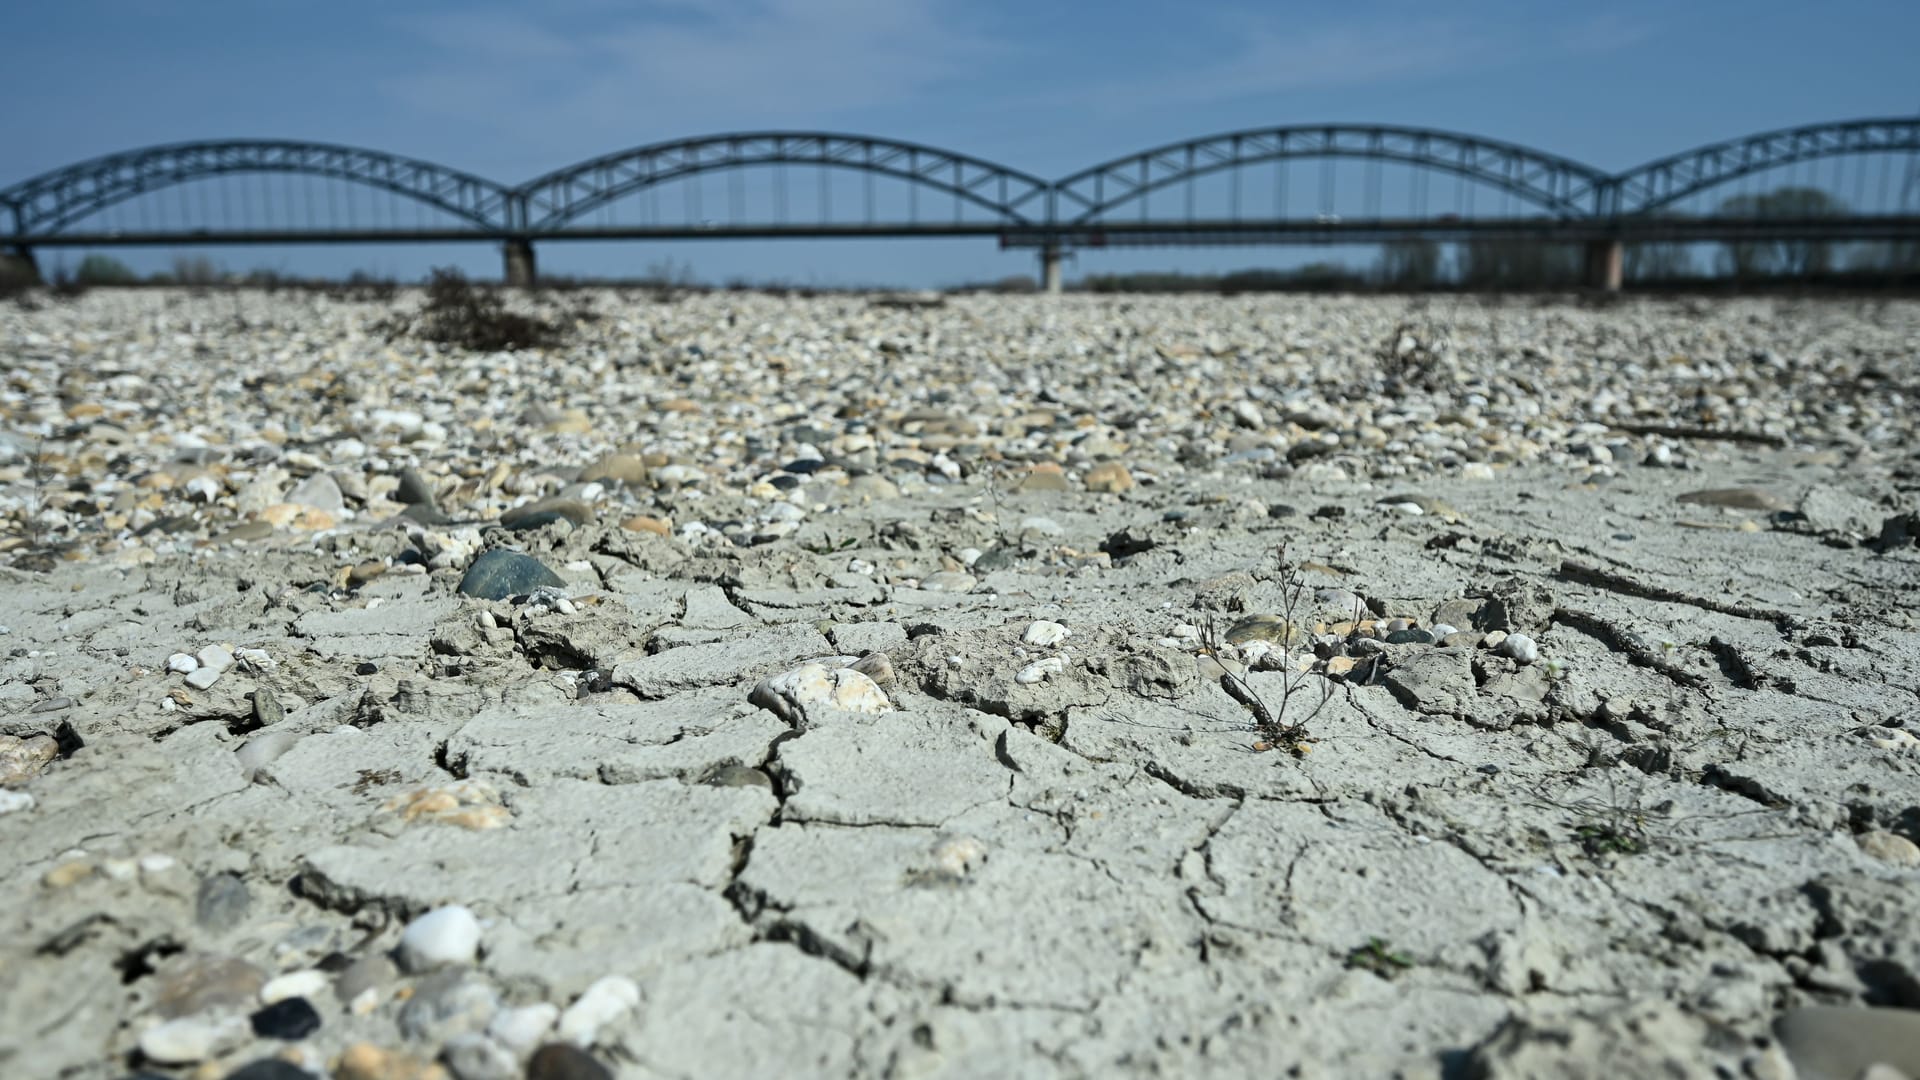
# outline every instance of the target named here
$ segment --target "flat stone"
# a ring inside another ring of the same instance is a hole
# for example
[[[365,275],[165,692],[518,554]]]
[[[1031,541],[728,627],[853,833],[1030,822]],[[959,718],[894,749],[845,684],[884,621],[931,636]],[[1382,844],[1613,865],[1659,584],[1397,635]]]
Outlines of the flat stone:
[[[1909,1077],[1920,1076],[1920,1013],[1909,1009],[1838,1006],[1805,1006],[1789,1010],[1776,1020],[1773,1027],[1800,1076],[1809,1080],[1855,1078],[1874,1064],[1893,1066]]]
[[[244,1011],[252,1007],[265,981],[265,974],[255,965],[234,957],[205,954],[183,954],[165,961],[157,975],[157,985],[152,1007],[154,1014],[166,1019],[187,1017],[215,1010]]]
[[[566,588],[566,583],[550,569],[538,560],[525,554],[503,550],[494,550],[482,554],[471,564],[459,583],[458,592],[464,595],[490,600],[504,600],[514,596],[528,594],[541,587]]]
[[[339,484],[328,473],[317,473],[289,491],[282,501],[286,503],[336,514],[345,508],[345,499]]]
[[[1714,506],[1723,508],[1769,512],[1785,511],[1791,508],[1786,501],[1770,493],[1752,488],[1725,488],[1693,491],[1676,496],[1676,501],[1683,504]]]
[[[507,511],[499,516],[499,525],[510,530],[521,531],[541,527],[564,519],[576,527],[591,523],[595,517],[593,510],[586,503],[572,499],[554,497],[536,501]]]

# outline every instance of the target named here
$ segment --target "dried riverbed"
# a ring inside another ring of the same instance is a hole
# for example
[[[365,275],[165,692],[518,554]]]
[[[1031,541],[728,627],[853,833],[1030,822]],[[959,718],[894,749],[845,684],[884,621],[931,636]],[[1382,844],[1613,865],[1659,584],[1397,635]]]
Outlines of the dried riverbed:
[[[19,1076],[370,1077],[660,1076],[1563,1075],[1599,1059],[1616,1075],[1848,1076],[1878,1059],[1912,1071],[1920,987],[1920,737],[1916,739],[1920,304],[1776,301],[1578,303],[1386,298],[924,298],[562,293],[514,302],[561,325],[564,345],[504,354],[441,349],[405,334],[397,302],[149,290],[0,310],[8,382],[0,402],[0,895],[0,1071]]]

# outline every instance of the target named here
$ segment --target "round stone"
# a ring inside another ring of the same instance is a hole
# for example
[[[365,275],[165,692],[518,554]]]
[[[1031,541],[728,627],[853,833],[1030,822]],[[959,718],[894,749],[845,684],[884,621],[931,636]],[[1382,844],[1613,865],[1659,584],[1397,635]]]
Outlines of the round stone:
[[[304,997],[291,997],[276,1002],[253,1013],[250,1022],[254,1034],[260,1037],[294,1041],[306,1038],[318,1030],[322,1023],[320,1015],[311,1003]]]
[[[460,905],[451,905],[429,911],[410,922],[402,933],[396,952],[396,958],[403,969],[411,973],[417,973],[448,965],[473,963],[482,933],[479,922],[470,909]]]
[[[520,553],[503,550],[485,552],[475,560],[463,576],[457,590],[461,594],[487,600],[504,600],[517,595],[524,595],[542,587],[565,588],[565,582],[539,560]]]
[[[1515,633],[1507,635],[1497,646],[1495,650],[1497,654],[1509,657],[1521,664],[1530,664],[1539,658],[1539,648],[1529,636]]]
[[[527,1063],[526,1080],[613,1080],[613,1072],[585,1051],[569,1043],[558,1042],[544,1045],[533,1054]]]

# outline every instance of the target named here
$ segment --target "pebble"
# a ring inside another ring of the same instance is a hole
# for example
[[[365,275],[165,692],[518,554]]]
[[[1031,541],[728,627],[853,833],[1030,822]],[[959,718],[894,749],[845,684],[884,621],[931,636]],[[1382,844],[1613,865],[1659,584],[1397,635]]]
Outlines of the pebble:
[[[530,556],[506,550],[495,550],[484,553],[474,560],[461,579],[457,590],[461,594],[487,600],[504,600],[514,596],[529,594],[542,587],[565,588],[566,583],[544,564]]]
[[[1130,471],[1123,465],[1117,462],[1107,462],[1095,466],[1086,473],[1083,481],[1085,488],[1090,492],[1103,493],[1123,493],[1132,489],[1135,485],[1135,480]]]
[[[261,969],[242,959],[214,954],[185,953],[165,961],[156,974],[152,1012],[164,1019],[183,1018],[214,1011],[246,1011],[253,1008],[266,978]]]
[[[1529,636],[1515,633],[1506,635],[1497,645],[1495,649],[1497,654],[1511,658],[1523,665],[1530,664],[1539,658],[1539,649]]]
[[[1751,488],[1731,488],[1727,489],[1711,489],[1688,492],[1676,497],[1676,501],[1685,504],[1707,505],[1724,508],[1770,512],[1777,512],[1792,509],[1787,502],[1769,493]]]
[[[920,588],[926,591],[960,593],[969,592],[975,588],[977,581],[972,575],[958,571],[941,571],[927,576],[920,583]]]
[[[162,1022],[141,1032],[138,1043],[142,1055],[155,1062],[168,1065],[183,1065],[205,1060],[240,1045],[247,1037],[249,1027],[245,1018],[234,1016],[211,1018],[191,1016]]]
[[[269,1005],[295,997],[313,998],[327,989],[330,979],[326,972],[315,969],[302,969],[277,976],[267,982],[261,989],[259,997],[262,1003]]]
[[[1224,637],[1227,644],[1240,645],[1256,639],[1276,645],[1296,645],[1304,642],[1306,634],[1300,627],[1276,615],[1257,614],[1240,619],[1230,626]]]
[[[519,1054],[528,1053],[552,1031],[560,1015],[560,1009],[551,1003],[539,1002],[530,1005],[501,1009],[487,1025],[486,1033],[500,1044]]]
[[[24,784],[38,776],[58,755],[58,743],[48,735],[36,735],[24,737],[12,735],[0,735],[0,787]]]
[[[252,1014],[249,1020],[253,1032],[257,1037],[296,1041],[309,1037],[321,1027],[321,1016],[306,997],[295,996],[282,999],[266,1006]]]
[[[569,1043],[560,1042],[546,1044],[535,1051],[529,1059],[526,1072],[526,1080],[614,1080],[614,1073],[585,1051]]]
[[[521,531],[537,528],[563,520],[576,527],[589,524],[595,519],[591,507],[578,500],[555,497],[536,501],[502,513],[499,518],[499,524],[508,530]]]
[[[1920,847],[1907,838],[1885,830],[1870,830],[1855,836],[1856,843],[1861,851],[1875,858],[1897,866],[1913,867],[1920,866]]]
[[[1428,628],[1428,632],[1437,640],[1443,640],[1449,636],[1459,632],[1454,626],[1444,623],[1437,623]]]
[[[33,796],[25,792],[4,789],[0,789],[0,815],[4,815],[29,810],[33,808],[36,802]]]
[[[415,984],[412,993],[400,1010],[398,1024],[403,1035],[411,1040],[438,1044],[457,1034],[482,1031],[500,1006],[499,993],[491,986],[465,970],[450,970],[431,975]]]
[[[519,1080],[521,1073],[516,1055],[484,1034],[467,1032],[455,1036],[447,1041],[441,1053],[441,1060],[457,1080]]]
[[[166,668],[170,673],[185,674],[192,673],[200,667],[200,663],[194,656],[184,653],[173,653],[167,660]]]
[[[315,1074],[288,1061],[278,1058],[261,1058],[224,1075],[223,1080],[314,1080]]]
[[[389,1051],[368,1043],[363,1042],[350,1045],[334,1063],[332,1080],[445,1080],[445,1071],[438,1066],[401,1052]]]
[[[371,953],[348,962],[334,977],[334,992],[338,1001],[349,1006],[371,994],[377,997],[381,989],[394,981],[400,973],[397,964],[384,953]]]
[[[1052,676],[1064,673],[1066,665],[1064,658],[1055,656],[1045,658],[1026,665],[1015,676],[1015,681],[1022,685],[1034,685],[1044,681]]]
[[[1431,644],[1436,640],[1430,631],[1416,628],[1405,628],[1390,632],[1384,640],[1388,644]]]
[[[595,981],[559,1018],[557,1037],[583,1047],[592,1046],[600,1028],[616,1020],[638,1006],[641,997],[638,985],[631,978],[620,975],[609,975]]]
[[[201,928],[217,933],[225,933],[237,927],[245,918],[251,903],[251,896],[243,880],[232,873],[216,873],[203,878],[196,893],[195,906],[195,921]]]
[[[401,968],[410,973],[418,973],[444,966],[470,964],[474,962],[481,937],[481,928],[477,919],[469,909],[460,905],[451,905],[432,910],[414,919],[403,930],[396,952],[396,958]]]
[[[877,714],[891,709],[891,702],[870,676],[849,667],[832,668],[812,662],[763,680],[749,695],[750,702],[775,714],[790,723],[803,720],[809,707],[818,706],[852,713]]]
[[[1070,635],[1071,631],[1061,623],[1047,620],[1037,620],[1030,624],[1022,637],[1022,642],[1027,645],[1042,648],[1049,648],[1057,645]]]

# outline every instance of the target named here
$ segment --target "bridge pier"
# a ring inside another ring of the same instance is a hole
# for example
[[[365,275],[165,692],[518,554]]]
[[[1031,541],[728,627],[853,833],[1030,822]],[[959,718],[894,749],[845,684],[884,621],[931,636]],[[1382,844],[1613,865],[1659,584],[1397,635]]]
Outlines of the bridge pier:
[[[1621,240],[1610,238],[1590,241],[1586,248],[1586,283],[1588,287],[1607,292],[1619,292],[1623,284],[1623,245]]]
[[[504,281],[509,287],[531,287],[537,282],[537,271],[535,253],[531,241],[523,238],[513,238],[505,241],[502,246],[504,262]]]
[[[14,246],[0,254],[0,277],[18,277],[32,283],[45,283],[31,248],[23,246]]]
[[[1063,251],[1057,243],[1047,243],[1041,247],[1039,254],[1042,290],[1049,295],[1058,295],[1063,291],[1062,268]]]

